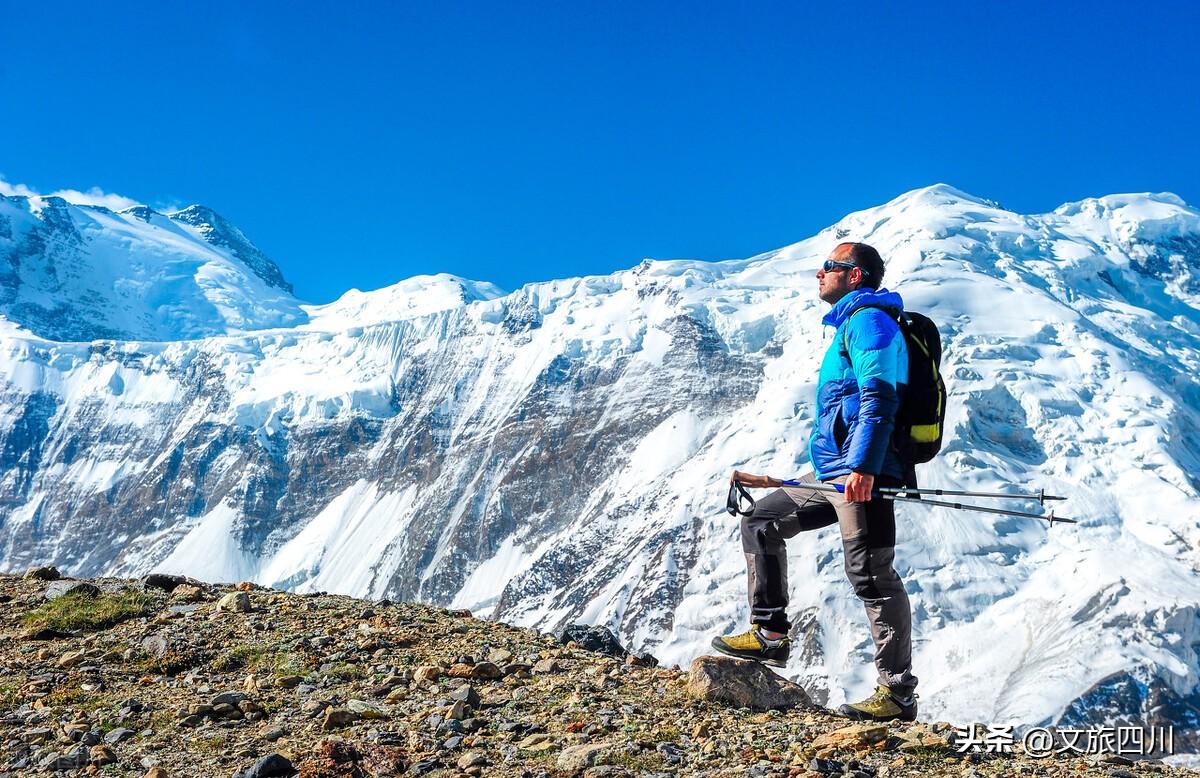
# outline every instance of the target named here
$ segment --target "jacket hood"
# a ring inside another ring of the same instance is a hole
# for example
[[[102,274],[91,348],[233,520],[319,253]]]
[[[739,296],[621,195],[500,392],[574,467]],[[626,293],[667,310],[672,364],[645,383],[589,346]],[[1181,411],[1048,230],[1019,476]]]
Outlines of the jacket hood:
[[[865,306],[872,306],[897,309],[903,312],[903,301],[900,295],[882,288],[877,290],[867,289],[859,289],[851,291],[838,301],[822,319],[825,325],[836,327],[840,326],[854,311]]]

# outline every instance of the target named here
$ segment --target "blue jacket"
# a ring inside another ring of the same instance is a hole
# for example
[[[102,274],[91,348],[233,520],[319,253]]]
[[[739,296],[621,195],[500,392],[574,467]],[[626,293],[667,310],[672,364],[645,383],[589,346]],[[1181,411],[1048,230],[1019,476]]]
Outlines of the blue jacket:
[[[856,471],[866,474],[904,477],[904,468],[891,444],[895,417],[908,380],[908,355],[905,340],[896,321],[883,310],[872,307],[853,315],[867,305],[884,306],[902,312],[904,303],[899,295],[885,290],[858,289],[849,293],[836,303],[824,318],[822,323],[836,328],[833,341],[825,355],[820,370],[817,392],[816,421],[809,445],[809,454],[819,480],[827,480]]]

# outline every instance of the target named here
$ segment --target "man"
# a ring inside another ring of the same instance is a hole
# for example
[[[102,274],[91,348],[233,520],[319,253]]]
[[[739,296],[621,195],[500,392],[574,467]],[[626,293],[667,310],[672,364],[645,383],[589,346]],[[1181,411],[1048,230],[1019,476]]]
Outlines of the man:
[[[873,488],[902,486],[907,471],[891,443],[894,421],[908,378],[907,346],[894,316],[904,309],[900,295],[880,288],[885,266],[876,249],[861,243],[841,243],[817,272],[820,299],[833,306],[822,322],[837,329],[819,371],[816,419],[808,450],[815,471],[801,481],[845,484],[844,495],[792,487],[779,488],[757,503],[751,515],[742,519],[741,536],[747,563],[752,628],[744,634],[714,638],[712,646],[722,653],[784,667],[790,650],[785,539],[837,523],[843,543],[845,571],[858,597],[864,602],[875,647],[875,663],[879,676],[875,694],[863,701],[841,706],[837,712],[857,720],[914,720],[917,709],[915,690],[918,680],[911,672],[911,610],[903,584],[893,567],[896,531],[893,501],[872,497]],[[777,479],[734,471],[731,480],[754,487],[782,486]]]

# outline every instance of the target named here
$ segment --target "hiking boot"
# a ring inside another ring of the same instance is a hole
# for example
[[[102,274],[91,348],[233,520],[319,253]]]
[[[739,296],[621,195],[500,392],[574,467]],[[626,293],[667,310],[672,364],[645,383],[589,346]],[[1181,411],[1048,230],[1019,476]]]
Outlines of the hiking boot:
[[[754,625],[746,632],[738,635],[713,638],[711,645],[714,649],[729,656],[757,661],[776,667],[785,667],[790,651],[790,639],[785,636],[777,639],[771,639],[763,635],[759,626]]]
[[[915,693],[906,699],[895,695],[885,686],[879,685],[872,696],[860,702],[841,705],[837,710],[839,714],[855,720],[886,721],[896,719],[907,721],[915,720],[917,712],[917,697]]]

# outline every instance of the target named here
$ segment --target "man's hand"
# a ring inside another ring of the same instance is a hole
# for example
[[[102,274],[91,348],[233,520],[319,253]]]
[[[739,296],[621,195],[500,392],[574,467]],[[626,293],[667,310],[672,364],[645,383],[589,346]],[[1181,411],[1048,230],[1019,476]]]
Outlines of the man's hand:
[[[874,476],[872,475],[854,472],[846,479],[844,495],[847,501],[852,502],[866,502],[870,501],[874,485]]]
[[[782,485],[781,481],[770,476],[750,474],[734,470],[730,478],[731,483],[736,482],[748,487],[757,488],[777,487]]]

